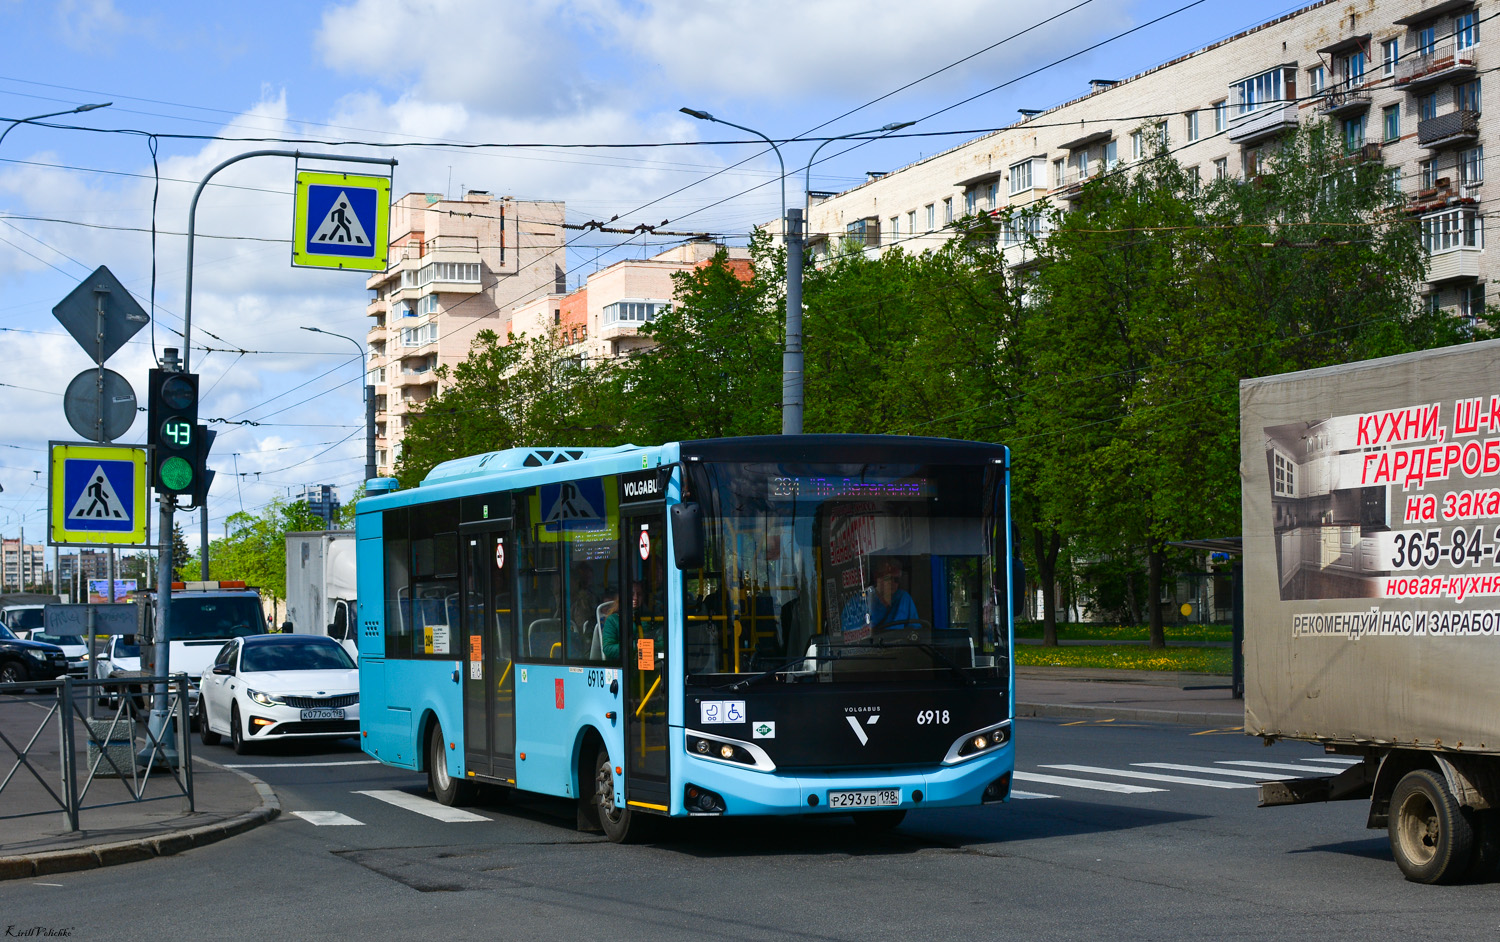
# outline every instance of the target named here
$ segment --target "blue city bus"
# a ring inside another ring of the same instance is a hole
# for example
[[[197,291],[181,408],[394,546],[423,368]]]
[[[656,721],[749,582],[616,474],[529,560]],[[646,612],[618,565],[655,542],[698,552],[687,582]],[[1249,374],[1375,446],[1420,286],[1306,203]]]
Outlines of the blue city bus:
[[[386,764],[427,773],[431,790],[443,804],[463,803],[483,784],[576,799],[580,823],[618,841],[640,840],[661,816],[849,814],[864,828],[892,828],[913,808],[970,806],[1008,800],[1013,766],[1013,602],[1021,579],[1011,551],[1008,449],[994,444],[894,436],[802,435],[689,441],[656,447],[518,448],[450,461],[435,467],[418,487],[365,498],[357,506],[361,740],[365,752]]]

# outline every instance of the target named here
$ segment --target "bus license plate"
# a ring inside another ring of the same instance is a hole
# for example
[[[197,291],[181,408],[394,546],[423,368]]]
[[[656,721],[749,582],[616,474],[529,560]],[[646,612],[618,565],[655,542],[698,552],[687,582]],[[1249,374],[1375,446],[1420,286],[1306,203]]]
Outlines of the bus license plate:
[[[832,808],[857,808],[898,806],[900,802],[899,789],[877,789],[873,790],[843,791],[831,791],[828,795],[828,805]]]
[[[345,711],[340,708],[318,708],[301,710],[300,718],[304,721],[317,720],[341,720],[345,718]]]

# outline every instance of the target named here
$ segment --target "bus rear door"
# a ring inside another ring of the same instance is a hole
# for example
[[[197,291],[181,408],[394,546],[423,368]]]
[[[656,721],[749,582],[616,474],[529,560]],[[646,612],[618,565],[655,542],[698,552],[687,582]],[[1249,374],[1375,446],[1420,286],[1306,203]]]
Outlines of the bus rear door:
[[[514,544],[510,530],[473,530],[464,534],[465,566],[464,574],[466,657],[464,692],[465,762],[468,771],[515,783],[515,684],[513,628]]]

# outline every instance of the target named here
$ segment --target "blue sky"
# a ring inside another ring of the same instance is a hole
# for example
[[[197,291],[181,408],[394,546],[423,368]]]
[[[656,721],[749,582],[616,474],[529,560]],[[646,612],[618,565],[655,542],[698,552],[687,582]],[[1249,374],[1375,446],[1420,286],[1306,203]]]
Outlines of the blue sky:
[[[779,212],[776,160],[750,144],[637,150],[455,149],[439,143],[586,143],[726,141],[745,135],[677,113],[690,105],[783,140],[808,133],[834,135],[927,116],[996,86],[1011,84],[917,124],[910,132],[964,132],[1004,126],[1023,108],[1046,108],[1085,93],[1089,78],[1122,78],[1303,6],[1282,0],[1203,0],[1179,13],[1192,0],[925,0],[770,0],[736,4],[698,0],[360,0],[242,3],[0,0],[0,32],[8,40],[0,74],[0,118],[10,120],[100,101],[112,107],[56,120],[75,127],[146,132],[127,134],[20,125],[0,145],[0,358],[8,367],[0,378],[0,533],[40,541],[45,523],[46,442],[76,438],[63,419],[61,394],[69,379],[92,363],[51,316],[51,308],[97,265],[106,264],[148,306],[151,294],[153,171],[150,133],[354,141],[339,152],[397,156],[394,191],[459,192],[466,187],[526,198],[565,199],[570,223],[620,216],[620,224],[659,223],[738,238]],[[289,268],[291,160],[260,157],[220,173],[199,204],[193,309],[193,368],[203,374],[204,415],[262,424],[222,426],[211,464],[220,472],[210,501],[210,532],[222,535],[224,517],[310,484],[332,483],[347,497],[363,474],[361,369],[350,343],[297,330],[309,324],[364,340],[366,291],[359,275]],[[155,346],[180,346],[187,206],[197,180],[219,161],[242,151],[285,144],[157,137]],[[814,168],[813,188],[839,190],[974,136],[957,133],[863,146]],[[612,259],[665,247],[588,234],[569,247],[570,287]],[[153,342],[147,329],[108,363],[143,393]],[[815,144],[784,144],[790,201],[801,197],[800,172]],[[859,107],[1055,15],[1058,19],[867,107]],[[196,546],[197,514],[179,518]],[[144,418],[122,440],[143,440]],[[1016,77],[1071,55],[1029,79]],[[1105,40],[1166,15],[1122,39]]]

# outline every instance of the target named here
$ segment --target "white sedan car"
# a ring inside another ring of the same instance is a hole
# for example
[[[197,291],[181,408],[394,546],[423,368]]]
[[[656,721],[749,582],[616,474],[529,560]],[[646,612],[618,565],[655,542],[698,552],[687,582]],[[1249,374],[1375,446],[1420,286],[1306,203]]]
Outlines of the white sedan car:
[[[204,745],[213,745],[227,735],[237,753],[242,754],[257,743],[296,738],[338,738],[359,734],[358,669],[337,641],[322,635],[266,634],[233,638],[219,651],[211,670],[202,675],[197,709],[200,735]]]

